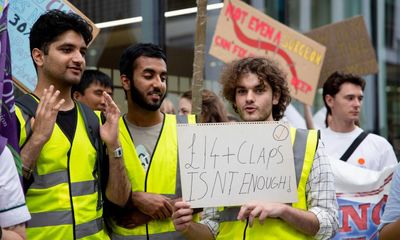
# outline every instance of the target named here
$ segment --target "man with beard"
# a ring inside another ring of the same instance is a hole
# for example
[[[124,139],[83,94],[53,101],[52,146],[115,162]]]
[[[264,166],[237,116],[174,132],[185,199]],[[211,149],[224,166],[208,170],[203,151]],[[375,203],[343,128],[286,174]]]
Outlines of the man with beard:
[[[128,112],[120,118],[120,138],[125,154],[130,157],[125,160],[128,176],[132,184],[132,191],[130,205],[122,209],[117,207],[113,209],[110,218],[113,239],[123,239],[128,238],[137,239],[181,239],[181,234],[175,231],[171,219],[174,201],[181,197],[180,183],[178,163],[176,124],[180,122],[195,122],[194,116],[179,116],[161,113],[160,107],[166,95],[167,89],[167,74],[166,55],[161,48],[153,44],[145,44],[141,43],[129,47],[124,51],[120,59],[120,75],[122,86],[126,94],[128,105]]]

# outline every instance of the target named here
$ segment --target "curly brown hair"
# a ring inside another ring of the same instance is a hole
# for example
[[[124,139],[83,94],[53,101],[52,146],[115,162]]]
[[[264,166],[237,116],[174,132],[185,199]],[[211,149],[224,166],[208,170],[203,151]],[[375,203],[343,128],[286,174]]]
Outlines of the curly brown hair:
[[[281,119],[288,104],[290,103],[291,99],[285,73],[279,68],[276,62],[266,57],[248,57],[241,59],[235,60],[224,67],[220,78],[220,82],[222,86],[222,96],[231,103],[233,108],[237,111],[235,104],[236,90],[238,81],[246,74],[251,73],[256,74],[261,84],[268,83],[271,87],[273,94],[280,94],[278,105],[273,105],[272,110],[273,119],[277,121]]]

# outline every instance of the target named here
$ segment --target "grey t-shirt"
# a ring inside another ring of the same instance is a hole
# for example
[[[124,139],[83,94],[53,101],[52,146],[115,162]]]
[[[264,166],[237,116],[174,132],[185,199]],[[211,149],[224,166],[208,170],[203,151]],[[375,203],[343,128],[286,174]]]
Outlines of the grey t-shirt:
[[[136,149],[136,151],[144,169],[147,171],[149,165],[154,151],[156,146],[155,146],[159,137],[163,122],[149,127],[140,127],[135,125],[131,123],[127,120],[126,116],[124,116],[125,121],[128,127]]]

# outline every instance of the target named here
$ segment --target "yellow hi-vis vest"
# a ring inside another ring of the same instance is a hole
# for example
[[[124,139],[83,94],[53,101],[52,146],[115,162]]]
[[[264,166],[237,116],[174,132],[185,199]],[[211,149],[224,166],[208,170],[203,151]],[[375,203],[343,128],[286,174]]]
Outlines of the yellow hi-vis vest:
[[[216,238],[218,240],[237,240],[241,239],[252,240],[286,240],[309,239],[313,239],[313,237],[304,234],[298,231],[282,220],[273,218],[267,218],[262,226],[257,219],[251,228],[247,226],[247,221],[243,222],[236,219],[240,209],[239,207],[227,207],[222,209],[220,213],[221,220],[219,232]],[[304,210],[307,210],[306,192],[306,183],[311,170],[318,143],[319,135],[318,130],[308,130],[291,128],[291,132],[294,155],[296,178],[298,194],[298,202],[292,204],[293,207]]]
[[[76,105],[78,110],[76,128],[74,138],[71,143],[56,123],[53,132],[50,138],[43,147],[37,160],[36,166],[33,172],[33,181],[26,194],[26,202],[32,218],[27,224],[27,239],[33,240],[52,239],[60,239],[64,240],[75,239],[89,240],[102,239],[110,239],[103,228],[104,225],[102,216],[103,212],[101,201],[99,201],[98,182],[95,169],[96,165],[96,151],[90,140],[84,123],[82,109]],[[29,120],[29,116],[16,106],[16,114],[20,124],[20,147],[24,144],[30,127]]]
[[[145,192],[161,194],[172,199],[181,197],[181,189],[178,158],[177,133],[176,123],[195,123],[195,115],[186,116],[165,114],[163,125],[154,151],[147,172],[144,169],[138,156],[130,133],[123,117],[120,118],[120,133],[119,138],[124,151],[124,158],[128,176],[132,186],[132,191],[137,192]],[[167,240],[184,239],[181,233],[175,231],[173,223],[170,218],[165,220],[153,220],[146,224],[130,229],[124,228],[118,225],[112,219],[110,224],[112,229],[111,238],[115,240],[123,240],[127,239],[142,240],[154,240],[158,239]]]

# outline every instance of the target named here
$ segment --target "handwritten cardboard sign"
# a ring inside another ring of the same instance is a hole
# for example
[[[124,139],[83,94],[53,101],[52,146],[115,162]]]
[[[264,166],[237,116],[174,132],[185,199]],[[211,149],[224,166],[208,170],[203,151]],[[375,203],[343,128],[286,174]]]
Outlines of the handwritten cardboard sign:
[[[253,8],[241,1],[235,0],[224,1],[224,6],[218,19],[217,25],[209,53],[224,62],[229,62],[235,59],[250,56],[265,55],[269,56],[279,63],[281,69],[286,72],[291,94],[295,98],[307,104],[311,105],[314,98],[320,73],[325,56],[325,47],[290,28],[259,11]]]
[[[374,49],[369,37],[363,16],[358,16],[336,23],[327,25],[313,30],[305,35],[326,46],[327,50],[319,81],[319,86],[322,86],[325,81],[333,72],[338,71],[360,75],[374,74],[378,72],[378,66]]]
[[[297,202],[297,189],[294,164],[293,152],[289,128],[286,122],[258,122],[257,123],[201,124],[178,124],[178,138],[179,158],[183,199],[191,204],[192,208],[205,207],[228,206],[238,206],[250,201],[288,202]]]
[[[31,91],[35,88],[37,81],[37,75],[30,55],[29,36],[30,30],[34,22],[44,13],[49,10],[56,9],[66,12],[74,12],[80,15],[92,25],[94,38],[98,35],[99,29],[85,16],[76,8],[66,0],[18,0],[16,1],[9,1],[8,30],[11,46],[12,72],[13,77],[18,85],[26,91]],[[4,4],[4,0],[0,0],[1,7]]]

